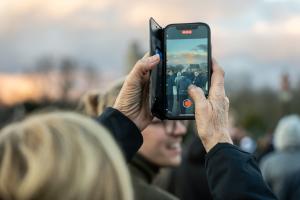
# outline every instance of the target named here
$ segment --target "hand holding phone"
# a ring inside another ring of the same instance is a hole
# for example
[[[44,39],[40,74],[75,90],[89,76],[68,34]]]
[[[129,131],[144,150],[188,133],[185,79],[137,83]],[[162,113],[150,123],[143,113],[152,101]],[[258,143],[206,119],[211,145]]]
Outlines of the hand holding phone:
[[[207,152],[209,152],[216,144],[221,143],[226,143],[233,144],[230,136],[228,127],[229,123],[228,120],[229,104],[229,100],[225,93],[224,82],[224,72],[214,59],[213,61],[212,72],[212,80],[209,97],[207,99],[204,93],[199,87],[191,86],[188,89],[189,94],[195,102],[195,116],[197,127],[198,136],[199,136]]]
[[[113,108],[117,109],[132,121],[139,129],[141,131],[148,126],[151,122],[153,118],[149,110],[148,98],[145,98],[148,94],[149,73],[151,69],[155,68],[158,63],[159,63],[160,59],[157,55],[149,57],[148,53],[135,64],[133,68],[126,78],[126,79],[122,87],[114,104]]]

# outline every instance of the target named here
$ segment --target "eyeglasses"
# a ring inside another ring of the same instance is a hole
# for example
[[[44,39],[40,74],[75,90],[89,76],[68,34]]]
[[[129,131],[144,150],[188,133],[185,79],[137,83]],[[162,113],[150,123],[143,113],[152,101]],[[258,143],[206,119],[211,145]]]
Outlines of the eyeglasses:
[[[175,131],[178,121],[176,120],[160,120],[156,118],[153,119],[151,124],[154,125],[162,125],[165,129],[167,134],[170,135]],[[187,125],[186,121],[180,121],[180,123],[182,122],[185,126]]]

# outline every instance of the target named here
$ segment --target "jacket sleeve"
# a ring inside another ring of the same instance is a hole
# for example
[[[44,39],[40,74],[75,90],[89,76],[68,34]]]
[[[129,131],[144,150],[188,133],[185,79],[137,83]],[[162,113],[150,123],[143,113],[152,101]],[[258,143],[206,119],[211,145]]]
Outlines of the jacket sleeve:
[[[206,168],[209,187],[213,196],[213,198],[218,200],[222,199],[227,200],[227,199],[236,200],[240,199],[247,200],[272,200],[276,199],[276,198],[264,181],[260,171],[253,156],[252,155],[241,150],[237,147],[233,145],[225,143],[219,143],[209,151],[206,157]]]
[[[142,144],[143,142],[143,138],[137,126],[128,118],[123,114],[117,110],[112,108],[107,108],[96,120],[109,130],[109,131],[114,138],[117,142],[122,150],[127,162],[129,162],[138,150]]]

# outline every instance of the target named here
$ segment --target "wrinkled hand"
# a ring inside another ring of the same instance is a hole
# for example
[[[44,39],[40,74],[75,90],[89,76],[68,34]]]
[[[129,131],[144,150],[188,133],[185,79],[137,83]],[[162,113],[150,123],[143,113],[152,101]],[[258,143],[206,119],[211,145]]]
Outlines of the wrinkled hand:
[[[151,114],[149,107],[149,81],[150,75],[149,71],[155,67],[160,61],[159,55],[155,55],[150,57],[147,53],[145,56],[136,63],[132,70],[126,78],[126,79],[119,94],[113,107],[121,112],[135,123],[140,130],[141,131],[148,126],[151,122],[153,117]]]
[[[228,143],[233,144],[229,134],[228,125],[229,99],[225,96],[224,81],[224,72],[218,65],[214,59],[212,67],[213,71],[211,79],[211,87],[209,91],[209,96],[206,98],[202,89],[193,85],[189,86],[189,94],[195,103],[195,113],[196,123],[198,134],[207,152],[209,152],[216,144],[221,143]]]

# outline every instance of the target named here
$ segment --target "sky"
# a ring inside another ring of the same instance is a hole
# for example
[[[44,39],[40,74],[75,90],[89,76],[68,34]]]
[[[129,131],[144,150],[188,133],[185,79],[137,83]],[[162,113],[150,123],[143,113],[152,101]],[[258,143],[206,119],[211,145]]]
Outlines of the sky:
[[[278,87],[278,79],[282,73],[289,73],[291,80],[295,82],[300,75],[300,0],[292,0],[191,0],[187,1],[179,0],[167,0],[163,1],[157,0],[148,1],[138,0],[88,0],[0,0],[0,72],[22,72],[33,67],[39,58],[46,56],[50,56],[55,58],[70,57],[76,58],[80,63],[85,63],[96,66],[104,73],[112,74],[117,77],[124,74],[126,66],[125,58],[131,41],[138,41],[145,52],[149,49],[148,22],[149,18],[153,16],[160,25],[165,26],[172,23],[193,22],[204,22],[210,25],[212,37],[212,49],[213,55],[225,70],[227,76],[232,82],[247,80],[256,86],[263,86]]]
[[[168,64],[173,65],[177,65],[181,64],[184,65],[195,64],[199,64],[207,61],[207,51],[205,50],[207,47],[207,39],[177,39],[175,40],[167,40],[167,49]],[[205,47],[205,49],[203,49],[203,44]]]

